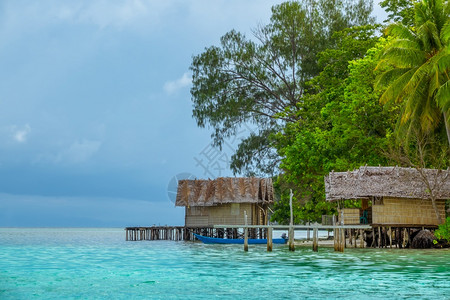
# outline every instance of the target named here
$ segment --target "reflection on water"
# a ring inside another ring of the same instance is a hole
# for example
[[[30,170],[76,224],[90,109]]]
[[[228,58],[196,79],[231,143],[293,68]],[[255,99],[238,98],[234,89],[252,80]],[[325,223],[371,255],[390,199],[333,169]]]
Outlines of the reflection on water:
[[[50,299],[71,298],[102,299],[106,298],[123,299],[201,299],[222,298],[226,299],[349,298],[379,299],[384,298],[426,298],[447,299],[450,294],[450,250],[366,249],[348,249],[343,253],[334,252],[332,248],[320,248],[318,253],[304,247],[290,253],[284,245],[274,245],[274,251],[267,253],[264,245],[251,245],[248,254],[238,245],[205,245],[200,243],[155,241],[126,242],[123,229],[0,229],[0,299]]]

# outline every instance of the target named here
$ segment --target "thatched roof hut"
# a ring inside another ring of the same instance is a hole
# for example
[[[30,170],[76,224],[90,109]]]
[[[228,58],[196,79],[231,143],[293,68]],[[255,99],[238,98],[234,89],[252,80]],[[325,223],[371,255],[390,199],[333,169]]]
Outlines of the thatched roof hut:
[[[240,225],[244,224],[244,215],[247,214],[248,218],[248,223],[252,225],[265,225],[268,221],[268,206],[273,203],[274,197],[273,187],[271,178],[218,178],[214,180],[179,180],[176,201],[176,206],[182,206],[186,207],[185,216],[185,225],[192,227],[210,226],[219,224],[234,225]]]
[[[354,224],[362,222],[369,223],[373,225],[421,226],[437,226],[445,217],[445,200],[450,198],[450,170],[424,169],[420,171],[413,168],[391,167],[370,167],[364,166],[355,171],[341,172],[331,172],[325,178],[325,186],[326,200],[331,201],[350,199],[362,199],[361,209],[353,208],[341,208],[339,215],[341,221],[347,224]],[[430,194],[431,189],[435,200],[435,207],[433,207]],[[441,221],[437,218],[437,211],[440,215]]]
[[[428,189],[418,170],[413,168],[391,167],[360,167],[358,170],[345,172],[331,172],[325,179],[325,186],[326,200],[333,201],[343,199],[365,199],[373,197],[388,197],[418,199],[429,199]],[[426,175],[431,186],[435,187],[434,192],[436,199],[450,199],[450,170],[423,169],[424,174]]]

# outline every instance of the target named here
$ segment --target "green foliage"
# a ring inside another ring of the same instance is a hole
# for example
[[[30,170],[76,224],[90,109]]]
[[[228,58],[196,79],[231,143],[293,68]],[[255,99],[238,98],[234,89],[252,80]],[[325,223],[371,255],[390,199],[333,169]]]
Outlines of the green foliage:
[[[199,127],[212,127],[213,145],[221,147],[225,139],[235,134],[242,124],[249,123],[256,124],[259,130],[243,142],[233,157],[232,168],[235,173],[247,172],[252,174],[271,171],[264,163],[268,160],[273,167],[276,154],[268,143],[257,143],[271,134],[278,132],[284,124],[297,121],[290,115],[283,112],[301,110],[306,82],[318,74],[321,70],[316,54],[333,44],[332,34],[349,26],[366,24],[375,21],[370,16],[373,1],[342,1],[311,0],[304,2],[286,2],[272,7],[272,16],[269,24],[255,29],[253,38],[249,39],[242,34],[233,30],[225,34],[221,39],[220,46],[212,46],[193,58],[191,69],[193,73],[193,84],[191,90],[193,105],[193,115]],[[254,160],[254,154],[262,155]]]
[[[414,23],[415,27],[410,28],[402,24],[395,23],[388,26],[385,33],[393,39],[386,47],[377,68],[385,71],[378,77],[376,83],[377,89],[385,89],[379,100],[384,103],[391,101],[402,103],[402,113],[397,133],[401,136],[410,136],[414,128],[418,128],[425,133],[430,133],[443,127],[447,129],[448,142],[450,145],[450,89],[449,85],[450,59],[450,32],[449,3],[441,0],[425,0],[414,5],[415,16]]]
[[[445,223],[441,224],[438,229],[434,232],[434,234],[437,240],[445,240],[449,242],[450,242],[450,217],[447,217]],[[434,241],[436,245],[437,242],[438,241]]]
[[[399,109],[394,105],[381,106],[378,100],[380,95],[373,90],[373,83],[376,75],[374,69],[386,42],[382,39],[377,45],[376,30],[372,27],[360,27],[345,30],[337,34],[338,46],[319,55],[328,62],[319,76],[311,80],[311,89],[318,93],[305,97],[304,110],[298,111],[299,122],[287,124],[284,129],[275,136],[278,152],[283,158],[281,166],[284,172],[282,179],[293,186],[299,207],[295,211],[296,219],[319,221],[322,214],[329,214],[335,211],[334,204],[325,202],[324,187],[324,176],[331,171],[345,171],[367,164],[371,165],[386,164],[387,160],[381,152],[388,147]],[[282,197],[281,202],[276,208],[282,209],[286,207],[286,198]],[[286,213],[273,214],[272,220],[283,222],[279,218]]]

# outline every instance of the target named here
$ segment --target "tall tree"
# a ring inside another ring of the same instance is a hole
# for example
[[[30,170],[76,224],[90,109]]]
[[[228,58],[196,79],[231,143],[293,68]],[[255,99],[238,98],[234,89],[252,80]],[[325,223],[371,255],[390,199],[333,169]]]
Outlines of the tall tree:
[[[332,34],[347,27],[374,22],[370,16],[373,1],[311,0],[300,2],[286,2],[272,8],[272,16],[268,25],[256,28],[253,32],[253,38],[249,39],[239,32],[231,31],[221,37],[221,46],[212,46],[193,58],[191,69],[193,73],[192,99],[194,106],[193,115],[200,127],[212,127],[213,145],[221,147],[225,139],[235,134],[242,124],[251,123],[257,125],[258,131],[242,141],[232,159],[232,168],[235,173],[252,173],[263,172],[270,173],[276,156],[268,137],[278,131],[284,124],[297,121],[294,114],[285,114],[286,111],[297,111],[302,109],[302,99],[305,93],[305,83],[318,74],[321,69],[317,62],[317,54],[333,43]],[[268,164],[263,163],[268,158],[272,161]]]
[[[376,165],[386,163],[387,159],[381,153],[386,147],[396,119],[396,109],[387,104],[384,108],[378,101],[379,93],[374,93],[373,86],[375,75],[374,69],[384,44],[380,43],[374,48],[378,40],[376,28],[367,26],[342,30],[334,35],[338,46],[320,53],[320,60],[324,65],[323,71],[310,82],[315,94],[305,96],[304,109],[298,111],[300,122],[287,124],[283,130],[276,135],[279,154],[283,157],[281,167],[284,172],[279,184],[291,185],[297,200],[295,208],[296,220],[309,220],[320,221],[321,216],[332,212],[333,206],[324,199],[324,175],[331,171],[345,171],[367,164]],[[287,197],[282,195],[281,201],[276,204],[273,220],[284,223]]]
[[[377,88],[386,88],[385,92],[381,95],[380,100],[383,104],[389,101],[402,102],[403,108],[399,127],[405,129],[408,137],[416,126],[426,133],[436,130],[442,124],[445,128],[449,144],[450,146],[450,85],[449,81],[450,63],[450,6],[448,1],[436,0],[424,0],[414,6],[415,16],[414,27],[410,28],[402,24],[396,23],[388,26],[385,33],[393,39],[386,47],[381,60],[377,67],[386,69],[377,80]]]

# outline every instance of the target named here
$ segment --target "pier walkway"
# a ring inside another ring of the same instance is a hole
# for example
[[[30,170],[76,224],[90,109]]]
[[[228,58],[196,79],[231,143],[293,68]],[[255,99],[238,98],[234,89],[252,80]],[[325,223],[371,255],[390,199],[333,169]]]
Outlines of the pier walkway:
[[[318,251],[318,230],[334,230],[334,247],[336,251],[343,252],[346,245],[346,237],[356,248],[356,240],[359,235],[361,248],[365,247],[364,242],[364,238],[365,230],[372,230],[371,225],[296,225],[292,226],[286,225],[216,225],[213,227],[196,227],[174,226],[131,227],[126,228],[126,241],[151,240],[159,240],[190,241],[195,240],[193,233],[210,237],[234,239],[241,238],[245,239],[244,250],[248,249],[247,239],[267,239],[267,245],[268,251],[272,251],[272,238],[273,230],[288,230],[289,234],[289,249],[294,251],[293,238],[295,230],[313,230],[313,250]]]

